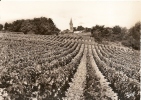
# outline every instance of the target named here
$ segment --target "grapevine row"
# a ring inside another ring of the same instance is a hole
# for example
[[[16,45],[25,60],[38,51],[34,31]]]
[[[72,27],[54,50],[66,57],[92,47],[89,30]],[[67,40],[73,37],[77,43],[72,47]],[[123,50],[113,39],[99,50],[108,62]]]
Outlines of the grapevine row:
[[[92,46],[93,50],[93,56],[100,70],[106,78],[111,84],[111,85],[116,92],[117,90],[118,95],[121,100],[123,99],[124,100],[139,100],[140,96],[140,86],[139,82],[136,81],[132,79],[127,77],[126,75],[121,72],[118,72],[114,69],[116,68],[112,68],[108,66],[107,65],[107,64],[102,61],[97,54],[96,50],[95,50],[94,46]]]

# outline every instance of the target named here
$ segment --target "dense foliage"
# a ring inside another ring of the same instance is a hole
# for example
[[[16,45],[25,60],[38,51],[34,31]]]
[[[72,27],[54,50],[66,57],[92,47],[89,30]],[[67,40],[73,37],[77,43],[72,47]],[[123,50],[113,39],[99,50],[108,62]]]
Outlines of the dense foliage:
[[[5,23],[5,30],[15,32],[24,32],[24,34],[37,34],[48,35],[58,33],[60,31],[55,25],[51,18],[40,17],[42,18],[38,18],[23,20],[17,20],[11,23]]]
[[[125,45],[133,47],[135,49],[140,49],[140,38],[141,30],[140,32],[141,28],[141,23],[139,22],[138,22],[135,24],[136,25],[130,28],[128,33],[125,37],[124,41],[122,43]]]
[[[104,25],[102,26],[98,25],[94,26],[91,30],[91,35],[96,39],[94,40],[100,43],[105,40],[108,41],[116,42],[117,41],[122,43],[123,45],[134,48],[135,49],[140,49],[140,28],[141,30],[140,26],[141,28],[140,22],[138,22],[134,25],[136,26],[131,27],[129,30],[125,27],[121,27],[117,25],[112,28],[108,27],[104,27]]]

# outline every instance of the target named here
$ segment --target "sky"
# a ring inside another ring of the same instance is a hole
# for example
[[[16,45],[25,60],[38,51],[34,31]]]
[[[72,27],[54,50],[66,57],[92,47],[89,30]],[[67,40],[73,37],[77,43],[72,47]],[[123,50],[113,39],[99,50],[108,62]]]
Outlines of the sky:
[[[99,0],[86,0],[88,1],[82,0],[60,0],[56,1],[56,0],[51,1],[47,0],[35,0],[1,0],[0,3],[0,24],[4,24],[6,22],[11,22],[18,19],[31,19],[39,17],[43,17],[52,18],[55,24],[60,30],[69,29],[69,24],[71,17],[72,19],[74,28],[80,25],[84,26],[82,27],[87,27],[91,28],[91,27],[96,25],[96,24],[100,25],[104,25],[108,27],[112,27],[116,25],[120,25],[120,26],[129,28],[133,26],[136,22],[141,20],[141,1],[117,0],[113,1],[103,0],[97,1]]]

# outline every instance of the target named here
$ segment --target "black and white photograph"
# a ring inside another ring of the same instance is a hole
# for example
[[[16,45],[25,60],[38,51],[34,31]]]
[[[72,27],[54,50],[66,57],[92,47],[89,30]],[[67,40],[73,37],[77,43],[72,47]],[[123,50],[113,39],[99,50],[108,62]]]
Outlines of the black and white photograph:
[[[141,17],[141,0],[0,0],[0,100],[140,100],[141,85],[140,84],[140,53]]]

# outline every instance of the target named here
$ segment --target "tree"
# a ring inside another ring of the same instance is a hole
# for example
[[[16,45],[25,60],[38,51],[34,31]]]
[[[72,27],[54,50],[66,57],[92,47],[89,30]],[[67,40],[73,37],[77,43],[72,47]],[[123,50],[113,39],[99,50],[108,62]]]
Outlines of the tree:
[[[7,30],[9,26],[10,25],[6,22],[4,26],[4,29]]]
[[[102,33],[102,37],[109,37],[112,33],[112,29],[108,27],[107,27],[103,29]]]
[[[102,33],[104,30],[104,25],[100,26],[101,25],[98,25],[94,26],[91,30],[91,34],[95,39],[97,42],[102,42]]]
[[[140,35],[141,23],[139,22],[138,22],[134,25],[136,26],[134,26],[131,28],[130,28],[129,32],[132,37],[137,40],[140,40]]]
[[[112,30],[114,34],[121,34],[121,27],[117,25],[115,26],[114,26]]]
[[[127,34],[126,32],[123,38],[122,44],[129,47],[132,47],[133,49],[140,50],[140,35],[141,35],[140,31],[141,27],[141,23],[139,22],[136,23],[136,24],[127,31]]]
[[[24,21],[25,20],[17,20],[12,23],[12,27],[11,31],[19,32],[22,24]]]
[[[36,32],[38,32],[36,27],[33,23],[32,24],[30,20],[24,20],[26,21],[22,22],[20,30],[22,32],[25,34],[29,34],[28,33],[32,34],[36,34]]]
[[[3,25],[1,23],[0,26],[0,32],[3,28]]]
[[[139,22],[138,22],[134,25],[136,26],[131,27],[129,30],[129,34],[132,38],[132,42],[130,43],[132,43],[132,47],[136,49],[140,49],[140,35],[141,35],[140,31],[141,27],[141,23]]]
[[[73,27],[73,31],[77,31],[76,27]]]
[[[78,26],[77,29],[77,31],[81,31],[84,30],[84,27],[82,26]]]
[[[100,26],[101,25],[97,25],[93,27],[92,27],[91,31],[92,37],[94,35],[96,31],[99,31],[100,33],[103,32],[104,29],[104,25]]]

